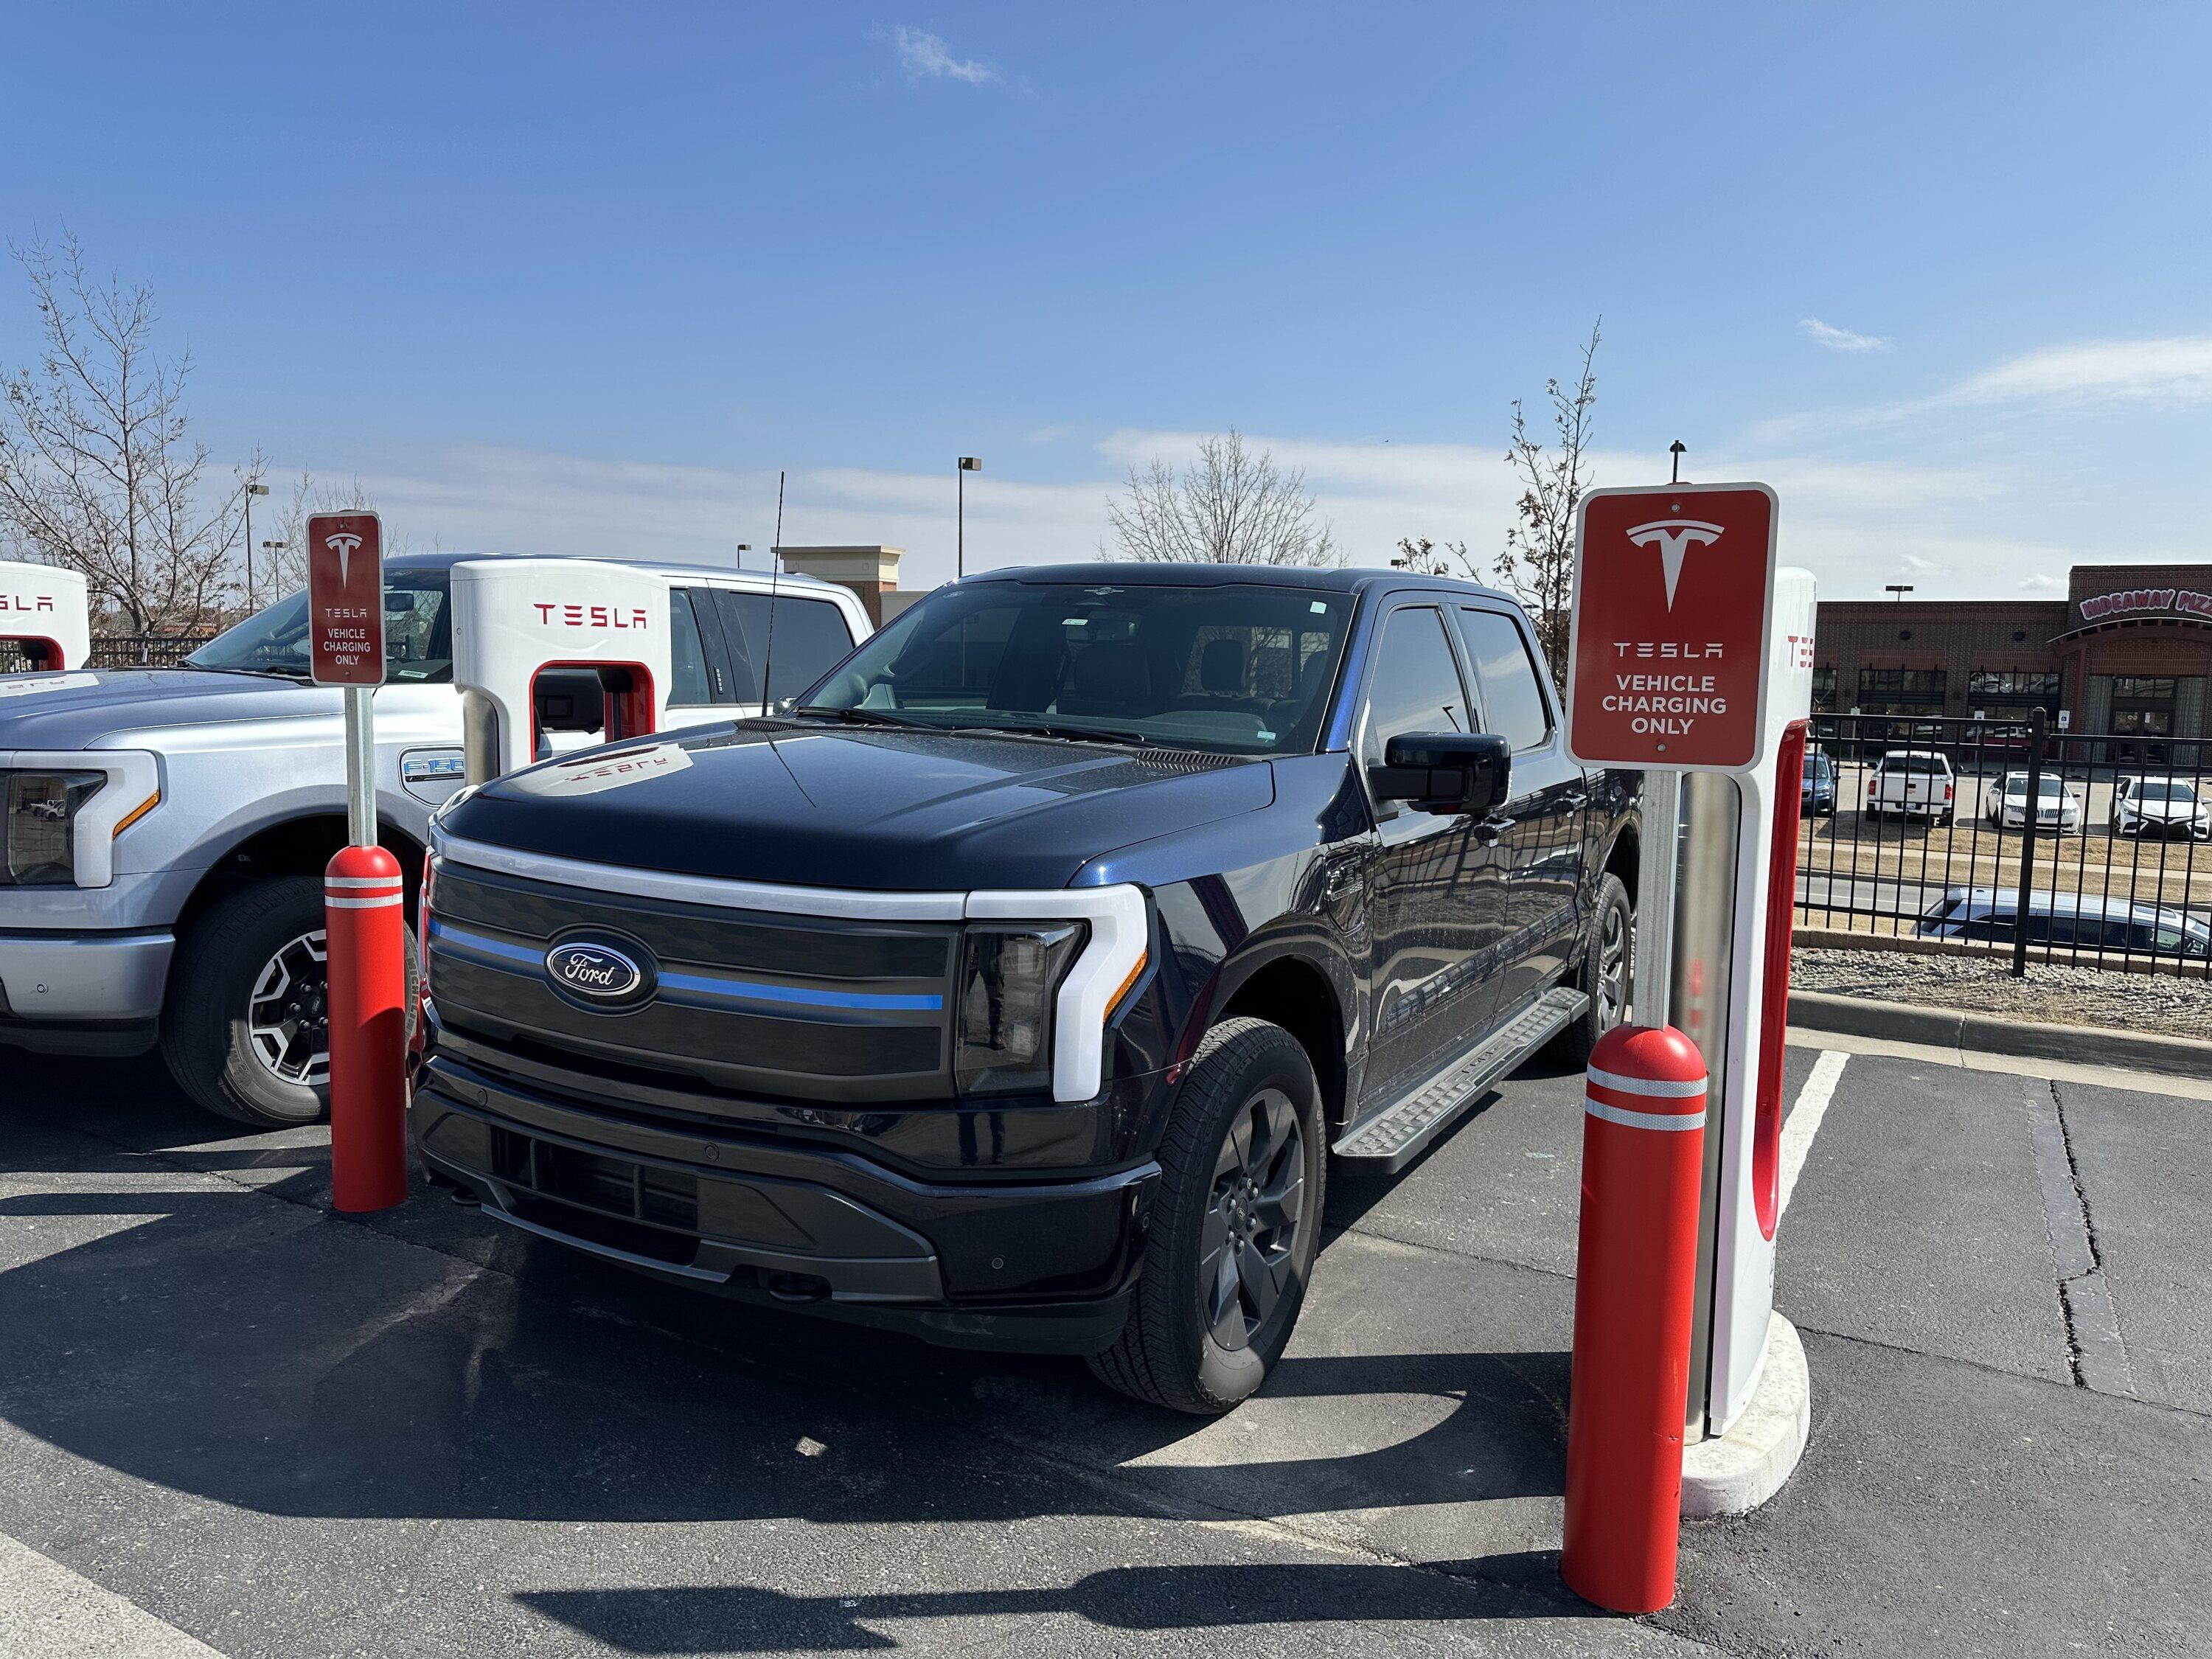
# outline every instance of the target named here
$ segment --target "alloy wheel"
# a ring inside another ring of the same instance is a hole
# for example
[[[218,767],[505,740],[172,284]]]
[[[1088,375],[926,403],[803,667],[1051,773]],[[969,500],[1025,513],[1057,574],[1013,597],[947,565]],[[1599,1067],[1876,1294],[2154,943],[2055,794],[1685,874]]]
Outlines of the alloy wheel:
[[[1608,907],[1600,937],[1595,990],[1601,1030],[1612,1030],[1626,1016],[1629,1004],[1631,938],[1627,911],[1619,904]]]
[[[1212,1190],[1200,1233],[1198,1295],[1200,1320],[1222,1348],[1234,1350],[1248,1347],[1291,1286],[1304,1228],[1304,1152],[1299,1115],[1285,1092],[1270,1087],[1255,1094],[1232,1119],[1217,1157]]]
[[[309,1086],[326,1084],[329,1072],[329,1022],[325,933],[319,929],[296,936],[276,950],[259,973],[248,1000],[249,1042],[257,1058],[270,1073],[284,1083]]]

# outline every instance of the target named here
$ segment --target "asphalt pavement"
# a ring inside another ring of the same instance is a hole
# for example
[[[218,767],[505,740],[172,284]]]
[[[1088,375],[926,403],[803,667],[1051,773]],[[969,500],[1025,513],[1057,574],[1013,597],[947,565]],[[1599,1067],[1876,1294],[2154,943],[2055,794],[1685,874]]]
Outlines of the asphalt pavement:
[[[2207,1103],[2142,1088],[1970,1071],[1933,1052],[1850,1055],[1783,1219],[1778,1304],[1803,1331],[1814,1389],[1814,1438],[1797,1476],[1755,1516],[1685,1527],[1681,1600],[1645,1621],[1601,1616],[1556,1580],[1580,1122],[1577,1075],[1524,1072],[1398,1178],[1340,1177],[1329,1193],[1330,1235],[1296,1346],[1261,1395],[1210,1424],[1152,1412],[1097,1389],[1078,1363],[965,1354],[684,1293],[501,1229],[428,1193],[375,1218],[331,1214],[324,1133],[231,1134],[183,1103],[155,1066],[4,1059],[0,1152],[0,1652],[160,1655],[950,1653],[1615,1654],[2193,1654],[2212,1650],[2212,1335],[2207,1316]],[[1790,1051],[1792,1099],[1816,1056]]]

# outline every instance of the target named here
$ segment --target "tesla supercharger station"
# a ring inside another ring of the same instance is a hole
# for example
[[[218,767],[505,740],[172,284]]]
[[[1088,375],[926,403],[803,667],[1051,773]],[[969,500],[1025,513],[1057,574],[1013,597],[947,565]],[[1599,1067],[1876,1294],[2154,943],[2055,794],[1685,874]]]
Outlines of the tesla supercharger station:
[[[53,566],[0,561],[0,641],[17,644],[33,671],[82,670],[88,665],[90,644],[87,581],[82,574]]]
[[[664,725],[670,673],[669,597],[663,580],[628,567],[581,560],[513,558],[461,562],[451,570],[454,678],[462,691],[466,781],[474,785],[531,764],[538,757],[533,690],[538,677],[550,669],[580,668],[598,670],[607,684],[605,739],[616,742],[656,731]]]
[[[1772,1307],[1786,982],[1769,985],[1769,958],[1785,975],[1795,873],[1772,886],[1777,864],[1794,872],[1796,823],[1814,653],[1814,580],[1808,571],[1776,567],[1777,498],[1764,484],[1675,485],[1594,491],[1583,503],[1571,633],[1570,752],[1583,765],[1642,769],[1645,774],[1632,1008],[1638,1026],[1675,1025],[1696,1043],[1710,1074],[1685,1430],[1686,1466],[1749,1420],[1767,1382],[1797,1395],[1777,1408],[1790,1420],[1763,1424],[1762,1467],[1735,1482],[1735,1508],[1762,1499],[1793,1465],[1804,1437],[1802,1351]],[[1769,1376],[1768,1355],[1785,1352],[1790,1376]]]

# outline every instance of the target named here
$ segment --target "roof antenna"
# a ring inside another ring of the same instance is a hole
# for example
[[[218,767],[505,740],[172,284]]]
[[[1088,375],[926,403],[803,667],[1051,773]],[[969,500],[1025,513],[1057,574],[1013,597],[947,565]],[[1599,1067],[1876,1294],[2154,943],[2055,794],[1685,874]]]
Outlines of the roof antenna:
[[[781,556],[781,532],[786,473],[780,468],[775,537],[770,549],[771,562],[770,606],[762,674],[763,713],[764,717],[772,712],[773,705],[770,695],[772,683],[773,645]]]

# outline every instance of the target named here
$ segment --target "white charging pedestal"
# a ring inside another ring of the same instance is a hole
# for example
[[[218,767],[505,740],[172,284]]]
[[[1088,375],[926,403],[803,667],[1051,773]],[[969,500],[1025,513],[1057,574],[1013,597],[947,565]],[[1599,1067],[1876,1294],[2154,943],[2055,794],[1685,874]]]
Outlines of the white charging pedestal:
[[[16,644],[33,672],[83,670],[89,661],[90,644],[87,580],[82,574],[55,566],[0,561],[0,641]]]
[[[538,678],[550,669],[598,670],[605,686],[606,740],[619,741],[658,731],[665,725],[670,676],[669,598],[662,580],[631,568],[592,561],[515,558],[465,561],[453,567],[451,576],[454,678],[462,693],[466,781],[473,785],[529,765],[538,757],[534,692]]]

